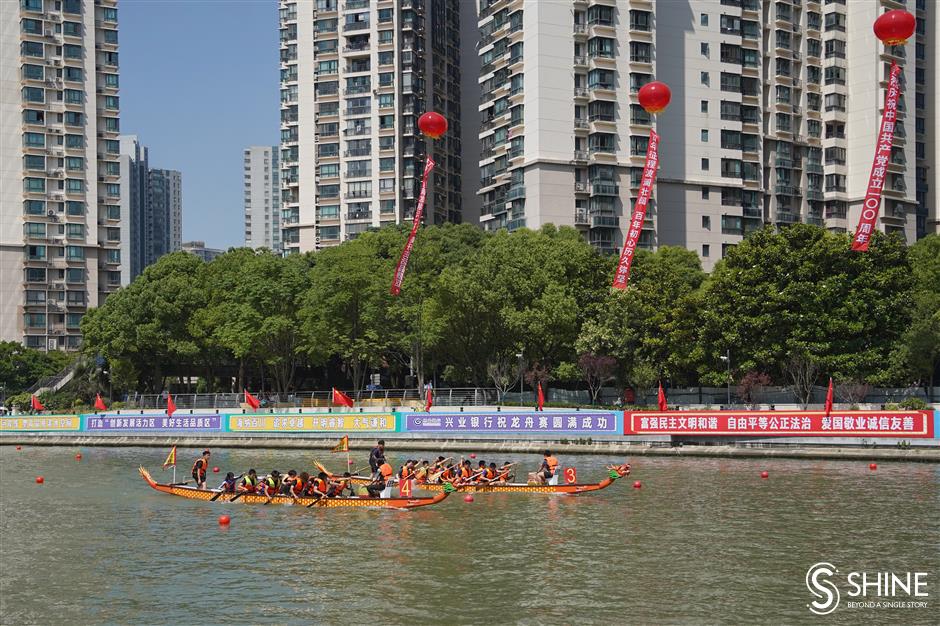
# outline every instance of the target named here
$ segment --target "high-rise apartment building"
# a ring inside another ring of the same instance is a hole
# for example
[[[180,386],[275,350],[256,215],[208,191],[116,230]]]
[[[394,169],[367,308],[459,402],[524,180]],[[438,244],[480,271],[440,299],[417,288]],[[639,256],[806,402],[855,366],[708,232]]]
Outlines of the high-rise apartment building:
[[[203,241],[190,241],[182,243],[182,251],[199,257],[206,262],[210,262],[218,256],[224,253],[224,250],[206,247],[205,242]]]
[[[653,79],[668,83],[674,93],[670,107],[655,120],[661,139],[657,188],[640,241],[640,246],[679,245],[698,252],[707,270],[748,233],[769,223],[780,226],[802,221],[837,230],[855,230],[870,171],[890,61],[897,60],[904,68],[903,96],[892,157],[888,167],[879,229],[902,234],[909,242],[938,229],[936,193],[938,174],[926,156],[936,154],[936,99],[927,86],[937,75],[935,28],[938,6],[925,0],[861,0],[847,4],[844,0],[685,0],[656,3],[644,0],[574,0],[570,2],[531,2],[520,0],[479,0],[482,157],[479,164],[485,228],[536,228],[549,222],[580,227],[589,241],[603,250],[616,251],[622,246],[625,222],[637,195],[651,119],[637,103],[636,90]],[[904,47],[885,47],[872,35],[872,24],[881,11],[902,7],[916,13],[918,31]]]
[[[461,87],[461,12],[472,14],[474,4],[455,0],[280,0],[281,100],[280,186],[283,246],[286,253],[311,250],[350,239],[369,229],[411,219],[427,153],[437,164],[429,180],[425,218],[428,223],[463,220],[464,204]],[[417,128],[416,119],[428,109],[441,113],[451,122],[448,134],[436,141],[426,141]],[[475,19],[463,23],[475,30]]]
[[[120,166],[119,162],[118,31],[116,0],[21,0],[0,2],[0,339],[17,341],[38,349],[78,349],[81,341],[79,325],[83,315],[121,285],[122,254]]]
[[[244,198],[245,220],[245,245],[252,248],[267,248],[281,253],[281,227],[278,146],[252,146],[244,149]]]
[[[583,0],[570,2],[533,2],[521,0],[479,0],[481,117],[480,192],[483,204],[481,223],[488,229],[529,227],[537,230],[544,222],[578,227],[592,244],[609,253],[621,247],[628,221],[622,217],[630,212],[637,195],[652,119],[637,103],[635,91],[654,77],[657,60],[654,49],[655,4],[644,1]],[[655,209],[652,204],[639,242],[646,247],[654,246]]]
[[[148,266],[164,255],[181,249],[182,235],[182,202],[181,175],[180,171],[150,168],[148,149],[140,143],[136,135],[122,135],[120,139],[121,181],[124,192],[121,202],[122,210],[122,226],[127,234],[125,247],[128,260],[122,273],[123,284],[128,284]]]

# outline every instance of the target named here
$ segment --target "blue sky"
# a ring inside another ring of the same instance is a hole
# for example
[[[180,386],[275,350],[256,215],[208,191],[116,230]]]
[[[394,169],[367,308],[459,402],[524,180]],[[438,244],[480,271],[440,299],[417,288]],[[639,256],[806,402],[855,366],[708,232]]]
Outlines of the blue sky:
[[[275,0],[124,0],[119,4],[121,133],[138,135],[142,143],[148,147],[151,167],[181,170],[183,179],[183,240],[205,240],[210,247],[225,247],[243,244],[243,149],[249,145],[272,145],[278,142],[279,120],[278,8]]]

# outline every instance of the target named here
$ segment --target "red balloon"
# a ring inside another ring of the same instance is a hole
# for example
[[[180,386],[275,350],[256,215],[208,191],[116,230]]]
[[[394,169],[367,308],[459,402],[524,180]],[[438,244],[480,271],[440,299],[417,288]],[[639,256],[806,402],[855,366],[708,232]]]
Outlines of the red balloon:
[[[767,471],[763,471],[762,473],[761,471],[761,477],[762,479],[766,479],[769,477],[769,473]]]
[[[218,523],[223,526],[226,526],[230,524],[230,516],[226,515],[221,515],[218,519]]]
[[[671,100],[671,91],[665,83],[653,81],[640,88],[638,92],[638,98],[641,105],[648,113],[659,113],[666,109]]]
[[[37,484],[43,484],[44,482],[44,478],[41,476],[37,476],[35,480]]]
[[[887,12],[878,17],[873,25],[873,30],[877,38],[882,41],[885,45],[902,45],[914,34],[916,23],[915,17],[910,13],[904,10],[896,9]]]
[[[423,134],[433,139],[441,137],[448,130],[448,122],[443,116],[435,112],[426,112],[418,118],[418,126]]]

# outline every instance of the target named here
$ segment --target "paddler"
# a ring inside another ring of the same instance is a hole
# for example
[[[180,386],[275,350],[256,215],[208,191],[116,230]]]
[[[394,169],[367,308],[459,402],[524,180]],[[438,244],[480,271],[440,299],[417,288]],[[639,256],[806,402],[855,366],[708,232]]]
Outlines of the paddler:
[[[321,471],[311,483],[311,487],[307,493],[317,499],[325,498],[328,495],[329,487],[328,475],[324,472]]]
[[[263,495],[269,498],[273,498],[278,492],[281,482],[281,476],[278,470],[274,469],[270,474],[260,481],[259,486],[259,492]]]
[[[457,476],[457,472],[453,464],[448,464],[444,469],[440,475],[438,479],[439,483],[449,482],[453,482]]]
[[[428,482],[428,478],[430,470],[430,466],[429,461],[423,460],[420,466],[416,468],[415,473],[415,478],[417,483],[421,484],[425,484]]]
[[[228,472],[224,480],[218,488],[218,490],[227,493],[234,493],[236,489],[236,478],[233,472]]]
[[[412,460],[408,460],[400,469],[398,473],[398,477],[400,481],[411,480],[415,475],[415,465],[416,461]]]
[[[514,464],[507,461],[503,465],[498,471],[497,481],[502,482],[508,482],[511,478],[510,471]]]
[[[237,488],[237,492],[253,493],[257,490],[259,481],[255,469],[250,469],[247,474],[243,478]]]
[[[296,470],[290,469],[286,477],[283,478],[279,491],[282,495],[290,495],[291,491],[295,485],[298,479]]]
[[[541,484],[547,484],[554,476],[559,463],[558,459],[552,455],[551,450],[545,450],[543,460],[537,475]]]
[[[470,461],[465,459],[460,467],[459,472],[457,478],[457,482],[462,483],[469,481],[473,473]]]
[[[380,497],[382,492],[386,489],[388,483],[394,476],[394,470],[390,464],[386,461],[378,467],[377,476],[367,487],[368,492],[371,497]]]
[[[294,501],[303,496],[310,480],[309,474],[306,472],[302,472],[290,485],[285,495],[289,495]]]
[[[205,449],[202,453],[202,456],[196,459],[192,467],[192,476],[197,488],[204,489],[206,488],[206,478],[209,460],[211,454],[209,450]]]
[[[333,498],[336,497],[342,497],[344,491],[348,490],[350,495],[355,495],[351,485],[351,475],[348,471],[344,472],[343,477],[338,480],[330,482],[327,497]]]
[[[480,479],[481,482],[488,484],[496,480],[498,476],[498,473],[495,462],[491,462],[488,467],[485,468],[483,473]]]

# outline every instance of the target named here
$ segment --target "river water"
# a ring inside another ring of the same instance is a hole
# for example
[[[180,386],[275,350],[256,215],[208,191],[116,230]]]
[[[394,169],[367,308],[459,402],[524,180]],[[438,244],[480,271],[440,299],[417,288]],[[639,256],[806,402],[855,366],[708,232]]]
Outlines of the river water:
[[[865,462],[644,458],[633,460],[633,475],[598,493],[577,497],[480,494],[468,505],[458,493],[437,506],[410,511],[268,507],[188,501],[149,490],[135,469],[141,463],[165,481],[172,475],[159,469],[167,450],[140,448],[90,448],[76,461],[77,448],[0,447],[0,624],[155,624],[364,624],[446,623],[483,624],[816,623],[804,579],[809,566],[824,560],[845,571],[928,571],[928,608],[848,609],[845,585],[840,606],[824,619],[829,623],[940,623],[940,465],[886,464],[871,472]],[[320,451],[216,450],[211,461],[223,470],[310,468],[315,457],[340,469],[346,459]],[[562,465],[576,465],[580,482],[601,478],[607,457],[562,457]],[[180,449],[179,480],[185,477],[197,451]],[[534,467],[539,457],[517,455],[508,457]],[[233,518],[227,530],[216,523],[222,512]]]

